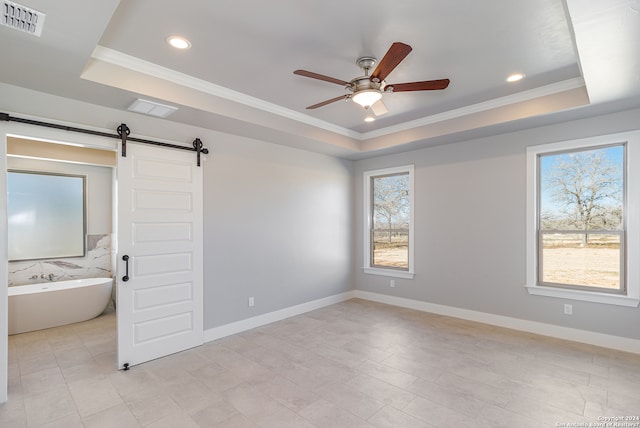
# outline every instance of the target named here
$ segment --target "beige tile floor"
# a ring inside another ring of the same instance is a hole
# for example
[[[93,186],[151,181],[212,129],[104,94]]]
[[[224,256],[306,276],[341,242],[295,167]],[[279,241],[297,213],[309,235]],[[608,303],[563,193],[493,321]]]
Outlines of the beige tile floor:
[[[571,423],[596,423],[599,417],[640,416],[640,356],[355,299],[243,333],[132,368],[129,372],[115,371],[115,318],[113,312],[84,323],[9,337],[9,402],[0,406],[0,427],[115,427],[174,427],[179,428],[202,427],[409,427],[556,427]]]

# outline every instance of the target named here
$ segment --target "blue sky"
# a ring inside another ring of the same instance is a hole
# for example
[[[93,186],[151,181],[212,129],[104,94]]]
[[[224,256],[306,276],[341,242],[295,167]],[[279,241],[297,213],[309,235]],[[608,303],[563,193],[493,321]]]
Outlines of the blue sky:
[[[608,158],[612,163],[620,166],[620,171],[623,171],[624,146],[619,145],[601,148],[585,150],[583,151],[600,151],[603,153],[603,157]],[[564,153],[547,155],[540,157],[540,166],[541,178],[543,179],[553,166],[556,161],[569,159],[570,154],[575,152],[568,153]],[[542,185],[541,194],[541,206],[542,210],[555,211],[556,213],[561,208],[554,202],[550,191],[544,189]]]

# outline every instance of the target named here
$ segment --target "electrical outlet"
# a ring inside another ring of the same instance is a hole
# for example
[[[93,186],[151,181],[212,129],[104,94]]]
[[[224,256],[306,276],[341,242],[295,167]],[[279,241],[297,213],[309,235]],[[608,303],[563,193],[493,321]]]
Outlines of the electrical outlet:
[[[394,288],[395,286],[395,280],[390,280],[390,287]]]
[[[570,304],[564,304],[564,314],[568,315],[572,315],[572,305]]]
[[[248,305],[249,307],[253,307],[255,303],[254,298],[255,297],[249,297],[248,301]]]

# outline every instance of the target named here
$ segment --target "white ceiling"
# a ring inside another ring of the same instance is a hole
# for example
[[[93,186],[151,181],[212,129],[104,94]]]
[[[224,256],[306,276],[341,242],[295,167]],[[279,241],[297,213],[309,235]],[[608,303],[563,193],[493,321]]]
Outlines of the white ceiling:
[[[598,113],[640,106],[640,2],[636,0],[539,0],[519,2],[501,0],[417,1],[352,0],[345,2],[322,2],[310,0],[232,1],[105,0],[89,2],[82,0],[22,0],[18,3],[47,14],[41,38],[0,27],[0,82],[124,110],[138,97],[178,107],[178,111],[165,119],[349,158],[357,158],[436,144]],[[370,124],[362,120],[370,113],[352,102],[338,102],[310,111],[305,107],[346,93],[341,86],[292,74],[298,68],[348,81],[362,74],[355,60],[364,55],[381,59],[395,40],[411,45],[413,50],[387,78],[388,84],[446,78],[452,80],[447,90],[383,94],[389,112]],[[187,37],[193,45],[188,51],[178,51],[166,45],[165,37],[175,34]],[[504,82],[511,72],[524,72],[527,78],[517,83]]]

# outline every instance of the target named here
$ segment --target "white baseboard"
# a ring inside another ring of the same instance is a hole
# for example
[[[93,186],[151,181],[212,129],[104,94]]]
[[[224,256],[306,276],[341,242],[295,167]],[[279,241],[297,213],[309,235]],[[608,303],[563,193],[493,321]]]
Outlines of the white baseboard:
[[[205,343],[275,322],[338,303],[354,298],[354,291],[347,292],[312,301],[279,310],[221,326],[205,330],[203,339]]]
[[[338,303],[354,298],[358,298],[401,307],[463,319],[531,333],[604,347],[617,350],[640,354],[640,340],[633,339],[565,327],[509,317],[420,301],[357,290],[331,296],[239,321],[205,330],[204,335],[204,343],[209,342],[235,334]]]
[[[415,300],[356,290],[354,294],[356,298],[367,300],[453,317],[542,335],[557,338],[640,354],[640,340],[633,339],[582,330],[509,317],[453,307]]]

